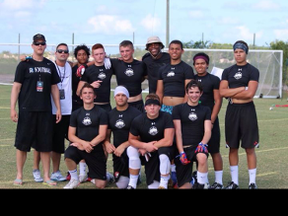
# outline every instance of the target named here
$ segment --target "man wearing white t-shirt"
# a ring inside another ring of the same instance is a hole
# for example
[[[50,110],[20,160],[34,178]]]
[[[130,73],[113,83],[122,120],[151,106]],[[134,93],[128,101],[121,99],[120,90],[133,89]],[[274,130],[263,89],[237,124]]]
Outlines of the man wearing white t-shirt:
[[[71,65],[67,60],[69,56],[69,51],[67,43],[61,43],[57,45],[55,53],[55,59],[54,63],[58,74],[61,81],[57,84],[59,89],[60,103],[62,115],[62,120],[58,123],[55,122],[53,126],[53,135],[52,133],[53,141],[53,145],[51,154],[52,164],[52,169],[51,180],[59,182],[60,181],[66,181],[66,177],[62,176],[62,175],[59,169],[60,166],[61,154],[63,154],[65,150],[65,139],[69,140],[68,139],[68,131],[72,109],[72,69]],[[40,161],[39,152],[34,151],[34,163],[33,168],[38,167]],[[33,171],[34,180],[37,182],[41,182],[42,179],[39,172],[37,173]],[[53,116],[56,115],[56,107],[51,95],[52,112]]]

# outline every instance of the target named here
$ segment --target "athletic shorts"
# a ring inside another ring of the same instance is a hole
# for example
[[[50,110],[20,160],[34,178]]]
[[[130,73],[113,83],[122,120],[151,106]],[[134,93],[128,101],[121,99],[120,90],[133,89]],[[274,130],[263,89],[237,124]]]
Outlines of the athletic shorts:
[[[114,154],[112,155],[113,161],[113,166],[115,181],[116,182],[118,181],[120,176],[124,176],[129,178],[129,159],[127,155],[127,151],[125,150],[120,157],[119,157]]]
[[[196,155],[199,153],[195,153],[195,151],[197,147],[197,144],[196,146],[192,146],[184,148],[184,152],[186,153],[187,159],[191,161],[189,164],[185,165],[182,164],[180,160],[180,157],[176,157],[174,161],[175,161],[176,168],[176,172],[178,184],[179,187],[183,186],[186,183],[191,182],[192,178],[193,167],[193,163],[194,161],[197,163]],[[209,154],[207,153],[205,153],[208,159]]]
[[[65,150],[65,139],[69,140],[68,139],[68,131],[70,120],[70,115],[62,115],[62,118],[60,122],[58,123],[56,123],[56,115],[53,115],[53,119],[55,119],[53,127],[53,144],[52,151],[62,154]]]
[[[53,116],[51,112],[32,112],[20,109],[16,132],[15,142],[14,146],[19,150],[27,152],[30,152],[32,146],[36,150],[40,152],[48,152],[52,151],[52,147],[53,125]]]
[[[259,135],[257,117],[254,103],[253,101],[248,103],[242,104],[228,104],[225,117],[225,132],[226,144],[231,148],[237,148],[238,150],[240,143],[241,139],[241,147],[245,149],[248,148],[253,148],[258,145],[259,141]]]
[[[152,184],[154,180],[160,182],[160,164],[159,155],[164,154],[168,156],[171,159],[173,148],[174,147],[171,146],[167,147],[162,147],[160,148],[156,151],[150,153],[151,155],[148,162],[147,162],[145,157],[144,156],[140,156],[141,162],[141,164],[145,166],[145,170],[146,180],[147,185],[148,185]]]
[[[130,102],[129,101],[129,105],[135,107],[136,108],[142,112],[146,111],[145,110],[144,108],[144,104],[143,100],[138,100],[140,101]]]
[[[217,117],[213,125],[211,137],[208,143],[208,152],[211,154],[215,153],[219,153],[220,151],[220,130],[219,121],[218,117]]]
[[[106,180],[106,174],[107,162],[106,157],[104,153],[104,151],[97,151],[93,150],[89,153],[88,153],[84,150],[80,150],[76,147],[70,145],[65,151],[64,156],[65,159],[68,158],[72,160],[77,164],[84,158],[89,170],[88,175],[89,178],[95,179]],[[101,145],[103,144],[98,144]]]

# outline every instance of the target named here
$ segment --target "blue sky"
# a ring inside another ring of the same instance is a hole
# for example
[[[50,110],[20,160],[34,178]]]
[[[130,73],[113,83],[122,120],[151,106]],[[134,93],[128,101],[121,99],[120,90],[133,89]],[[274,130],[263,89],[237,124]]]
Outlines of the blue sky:
[[[99,42],[103,44],[119,44],[123,39],[133,40],[135,44],[145,44],[149,36],[157,34],[166,45],[166,0],[106,0],[102,1],[94,0],[0,0],[0,43],[17,43],[19,32],[22,43],[31,43],[33,35],[39,32],[45,35],[48,43],[57,44],[61,42],[72,43],[72,36],[74,32],[74,44],[93,44]],[[277,40],[287,41],[288,31],[288,0],[282,0],[243,0],[239,1],[219,0],[170,0],[170,29],[169,40],[178,39],[183,42],[198,41],[204,37],[204,41],[209,41],[217,43],[233,43],[240,38],[244,40],[253,45],[253,35],[255,34],[255,44],[259,46],[266,46],[271,42]]]

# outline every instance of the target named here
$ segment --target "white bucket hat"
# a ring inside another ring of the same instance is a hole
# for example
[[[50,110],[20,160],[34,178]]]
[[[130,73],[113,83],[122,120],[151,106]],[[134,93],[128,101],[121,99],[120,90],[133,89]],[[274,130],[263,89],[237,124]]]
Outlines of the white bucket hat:
[[[148,50],[148,45],[153,43],[157,43],[161,44],[162,47],[160,48],[163,49],[164,48],[164,44],[163,44],[158,36],[152,36],[148,38],[147,41],[146,46],[146,50]]]

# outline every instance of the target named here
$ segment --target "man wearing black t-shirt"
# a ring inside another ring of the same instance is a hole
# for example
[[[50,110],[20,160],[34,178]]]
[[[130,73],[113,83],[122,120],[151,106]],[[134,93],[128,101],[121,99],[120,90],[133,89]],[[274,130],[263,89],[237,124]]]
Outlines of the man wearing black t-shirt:
[[[31,46],[33,50],[32,60],[26,61],[21,61],[18,65],[16,70],[15,77],[11,93],[11,107],[10,116],[13,122],[18,122],[17,127],[15,143],[16,150],[17,176],[13,183],[16,185],[22,185],[23,181],[23,168],[27,157],[27,153],[31,150],[32,145],[40,153],[43,169],[44,184],[51,186],[56,185],[56,182],[52,181],[49,176],[50,166],[50,153],[52,150],[52,141],[53,121],[60,122],[62,116],[60,104],[59,91],[57,84],[60,80],[54,63],[43,56],[46,48],[46,40],[43,34],[36,34],[33,38],[33,42]],[[56,109],[56,120],[52,118],[51,93],[55,103]],[[16,109],[17,100],[18,100],[19,118]]]
[[[146,48],[147,52],[148,51],[142,58],[142,60],[147,66],[148,81],[149,87],[149,93],[156,93],[157,87],[157,82],[159,75],[158,75],[160,67],[170,63],[170,55],[166,52],[162,52],[163,47],[164,49],[164,44],[163,44],[158,36],[152,36],[147,39]]]

